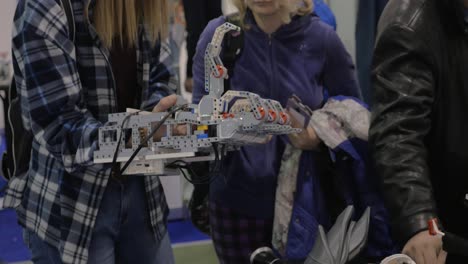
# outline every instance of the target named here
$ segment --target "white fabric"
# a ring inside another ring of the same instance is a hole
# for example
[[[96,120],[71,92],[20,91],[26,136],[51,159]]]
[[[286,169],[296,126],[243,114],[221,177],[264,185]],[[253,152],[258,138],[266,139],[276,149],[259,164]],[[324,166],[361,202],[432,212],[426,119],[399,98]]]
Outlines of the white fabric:
[[[296,189],[297,176],[300,158],[302,151],[289,144],[286,147],[282,158],[281,165],[278,177],[275,206],[275,211],[273,227],[272,244],[277,251],[284,255],[287,243],[288,232],[291,219],[294,200],[294,196]]]
[[[314,111],[309,124],[315,131],[318,137],[329,147],[333,149],[349,138],[356,137],[361,139],[367,141],[368,137],[368,131],[370,123],[370,112],[363,106],[351,99],[341,100],[330,99],[322,109]]]

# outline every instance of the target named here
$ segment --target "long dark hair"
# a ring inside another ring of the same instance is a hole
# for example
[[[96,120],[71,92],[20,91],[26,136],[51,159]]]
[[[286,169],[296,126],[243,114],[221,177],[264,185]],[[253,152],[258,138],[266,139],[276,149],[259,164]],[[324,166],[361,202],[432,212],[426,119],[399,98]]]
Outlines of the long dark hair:
[[[454,38],[457,34],[459,36],[463,34],[465,30],[464,11],[463,0],[435,0],[441,13],[440,12],[441,21],[446,30],[450,35],[454,34]]]
[[[466,26],[464,10],[463,0],[431,0],[436,2],[443,31],[440,49],[437,53],[442,55],[438,57],[441,61],[437,83],[435,91],[434,113],[433,123],[434,127],[441,126],[445,126],[448,119],[453,115],[454,108],[461,103],[454,103],[454,100],[466,100],[467,96],[463,96],[466,92],[468,88],[468,80],[466,77],[467,68],[464,63],[468,57],[468,50],[466,47],[468,39],[465,30]],[[442,138],[448,138],[452,132],[445,129],[437,129],[431,137],[431,147],[436,150],[445,149],[447,142],[439,140]]]

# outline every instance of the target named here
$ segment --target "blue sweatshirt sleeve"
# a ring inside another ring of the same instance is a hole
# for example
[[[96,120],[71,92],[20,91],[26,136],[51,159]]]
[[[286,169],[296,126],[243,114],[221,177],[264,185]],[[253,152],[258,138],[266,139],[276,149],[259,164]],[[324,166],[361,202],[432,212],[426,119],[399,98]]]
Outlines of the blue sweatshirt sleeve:
[[[215,31],[218,26],[222,25],[225,21],[224,17],[219,17],[209,22],[207,26],[201,35],[197,44],[196,52],[193,59],[193,64],[192,68],[193,74],[193,84],[192,99],[192,103],[198,104],[200,100],[208,92],[205,92],[204,83],[205,72],[204,71],[204,57],[205,51],[209,42],[210,42]]]
[[[329,96],[338,96],[336,95],[352,96],[361,99],[361,93],[358,84],[355,66],[350,55],[349,54],[335,31],[330,28],[328,31],[325,43],[325,62],[323,75],[324,79],[324,84],[328,90]]]
[[[314,0],[314,12],[320,17],[322,21],[329,25],[330,25],[335,31],[337,26],[335,17],[332,11],[327,4],[322,1],[324,0]]]

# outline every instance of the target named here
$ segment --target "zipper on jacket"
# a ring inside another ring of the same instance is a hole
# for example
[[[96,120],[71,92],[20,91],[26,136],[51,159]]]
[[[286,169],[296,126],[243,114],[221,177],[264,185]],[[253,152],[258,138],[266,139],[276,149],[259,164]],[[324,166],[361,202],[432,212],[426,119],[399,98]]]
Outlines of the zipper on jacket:
[[[277,85],[276,86],[277,80],[277,78],[273,61],[273,45],[272,47],[273,34],[268,34],[268,50],[270,69],[271,75],[270,80],[271,84],[269,94],[270,99],[278,100],[277,96],[276,98],[277,93],[276,89]]]
[[[118,106],[117,94],[116,87],[115,77],[113,72],[112,67],[110,63],[110,61],[108,57],[103,50],[99,47],[98,47],[105,59],[108,65],[109,70],[110,68],[110,73],[112,81],[113,88],[112,86],[112,88],[114,92],[114,100],[115,104],[113,108],[113,112],[117,112]]]
[[[118,103],[117,99],[117,95],[115,78],[110,61],[108,57],[104,51],[103,52],[102,43],[99,39],[100,45],[97,47],[103,56],[107,63],[108,69],[109,67],[112,83],[113,86],[112,89],[114,93],[114,100],[115,104],[112,110],[112,112],[117,112],[118,107],[117,103]],[[93,30],[95,35],[98,37],[100,37],[99,36],[93,25],[88,21],[88,27]]]
[[[85,19],[87,23],[88,27],[88,30],[92,30],[96,37],[98,37],[100,43],[98,44],[101,44],[97,47],[105,59],[107,63],[108,68],[110,69],[110,73],[112,81],[112,85],[113,85],[112,89],[114,93],[114,100],[115,104],[112,110],[112,112],[117,112],[118,108],[117,94],[115,78],[110,61],[108,57],[103,50],[102,46],[102,42],[99,38],[99,34],[97,32],[95,28],[91,23],[89,17],[85,15]],[[89,12],[89,5],[91,2],[91,0],[88,0],[88,5],[84,7],[87,15]],[[93,41],[96,43],[95,39]]]

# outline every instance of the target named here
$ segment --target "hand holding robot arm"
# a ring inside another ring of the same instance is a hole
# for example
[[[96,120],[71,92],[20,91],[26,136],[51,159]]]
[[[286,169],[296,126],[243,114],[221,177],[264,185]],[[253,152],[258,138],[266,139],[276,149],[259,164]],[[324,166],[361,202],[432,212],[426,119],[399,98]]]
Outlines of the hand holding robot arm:
[[[170,96],[165,98],[153,109],[153,113],[134,111],[130,113],[115,113],[109,115],[109,121],[107,125],[99,129],[99,150],[94,152],[94,163],[121,163],[122,174],[139,174],[164,175],[166,164],[183,163],[211,160],[219,161],[225,152],[237,150],[243,145],[262,144],[267,142],[271,135],[280,135],[300,132],[302,130],[291,127],[289,116],[278,101],[262,98],[256,94],[248,92],[230,90],[224,94],[224,80],[227,76],[225,69],[219,56],[224,35],[232,30],[236,32],[241,29],[229,23],[225,23],[217,29],[205,53],[205,87],[210,93],[203,97],[198,105],[181,103],[176,96]]]
[[[294,133],[288,135],[290,141],[293,146],[299,149],[306,150],[316,150],[321,142],[320,138],[318,137],[315,131],[311,126],[308,126],[302,130],[302,132],[296,134]],[[296,119],[291,114],[291,126],[297,128],[301,128],[302,124]]]
[[[168,96],[161,99],[159,103],[153,108],[152,112],[155,113],[165,112],[169,110],[172,107],[176,106],[179,99],[177,95],[173,94],[173,95]],[[185,135],[187,132],[186,126],[182,124],[174,127],[174,134],[177,135]],[[161,139],[165,134],[165,127],[160,127],[162,128],[159,128],[155,135],[155,137],[156,141],[160,141]]]

